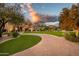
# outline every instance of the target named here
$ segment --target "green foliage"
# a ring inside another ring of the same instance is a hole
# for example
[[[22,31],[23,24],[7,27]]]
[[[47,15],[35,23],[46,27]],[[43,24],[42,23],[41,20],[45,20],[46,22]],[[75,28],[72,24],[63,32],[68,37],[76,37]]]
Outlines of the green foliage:
[[[11,34],[12,33],[4,32],[1,34],[11,36]]]
[[[77,37],[76,36],[75,32],[66,32],[64,36],[67,40],[74,42],[79,42],[79,38]]]
[[[39,28],[40,31],[44,31],[48,30],[48,27],[44,25],[41,25]]]
[[[5,4],[1,3],[3,4],[0,4],[0,36],[2,36],[3,30],[5,26],[6,23],[9,22],[14,24],[18,26],[20,24],[24,22],[24,17],[23,19],[22,13],[21,15],[18,11],[17,13],[18,10],[14,10],[16,9],[11,7],[12,6],[6,6],[5,8]]]
[[[19,33],[17,32],[12,32],[12,35],[15,39],[18,35],[19,37]]]
[[[45,30],[46,27],[40,27],[41,32],[42,31],[46,31]]]
[[[23,19],[22,13],[21,15],[18,11],[17,13],[18,10],[14,10],[16,9],[9,6],[10,7],[7,6],[6,8],[4,3],[4,5],[2,4],[0,4],[0,5],[4,7],[0,7],[0,18],[5,19],[5,21],[8,20],[11,22],[15,24],[18,24],[24,22],[24,17]],[[10,19],[11,20],[9,20],[9,19]]]

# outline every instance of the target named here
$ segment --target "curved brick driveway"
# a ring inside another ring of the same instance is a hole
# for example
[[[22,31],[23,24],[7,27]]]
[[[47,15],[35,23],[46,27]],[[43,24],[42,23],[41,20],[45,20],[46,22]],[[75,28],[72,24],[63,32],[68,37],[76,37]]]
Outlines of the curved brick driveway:
[[[66,55],[66,56],[69,55],[67,56],[74,55],[79,55],[79,44],[77,43],[73,43],[66,40],[62,37],[57,37],[52,35],[44,34],[30,34],[33,35],[37,35],[41,37],[42,38],[41,42],[40,42],[36,45],[32,47],[21,52],[19,52],[13,55],[14,56],[58,56],[63,55],[61,56]]]

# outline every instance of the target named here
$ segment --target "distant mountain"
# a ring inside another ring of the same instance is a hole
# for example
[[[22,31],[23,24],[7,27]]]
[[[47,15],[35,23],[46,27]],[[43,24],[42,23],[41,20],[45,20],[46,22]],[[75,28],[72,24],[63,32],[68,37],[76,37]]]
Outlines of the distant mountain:
[[[40,15],[41,19],[40,24],[42,24],[47,26],[51,25],[59,27],[59,21],[58,16],[54,16],[46,15]]]
[[[48,22],[54,22],[58,21],[58,16],[50,16],[47,21]]]
[[[54,22],[59,21],[58,18],[58,16],[54,16],[44,15],[40,15],[41,19],[41,22],[45,23],[46,22]]]

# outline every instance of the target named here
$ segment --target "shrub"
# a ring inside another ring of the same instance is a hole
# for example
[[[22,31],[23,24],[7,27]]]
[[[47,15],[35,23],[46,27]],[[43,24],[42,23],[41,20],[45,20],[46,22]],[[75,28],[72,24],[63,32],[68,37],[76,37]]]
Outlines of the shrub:
[[[12,33],[4,32],[3,32],[3,35],[6,35],[6,33],[9,37],[11,34]]]
[[[64,36],[67,40],[74,42],[79,42],[79,38],[77,38],[75,32],[66,32]]]
[[[12,35],[15,39],[17,36],[19,36],[19,33],[17,32],[13,32]]]

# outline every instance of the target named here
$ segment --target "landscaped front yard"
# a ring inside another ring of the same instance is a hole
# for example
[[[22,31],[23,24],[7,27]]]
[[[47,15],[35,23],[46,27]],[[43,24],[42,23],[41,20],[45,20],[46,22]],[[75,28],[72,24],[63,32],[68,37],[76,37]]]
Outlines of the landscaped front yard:
[[[38,32],[34,31],[36,32],[25,32],[28,33],[33,33],[44,34],[49,34],[57,36],[64,36],[64,32],[58,31],[36,31]]]
[[[12,39],[3,43],[0,44],[0,55],[11,55],[18,52],[22,51],[31,47],[35,45],[39,42],[40,42],[41,38],[37,36],[29,35],[23,35],[14,39]]]
[[[35,45],[39,42],[40,42],[41,38],[37,36],[29,35],[21,35],[21,36],[14,39],[12,39],[10,40],[0,44],[0,55],[11,55],[18,52],[22,51],[31,47]],[[63,36],[63,32],[55,32],[51,31],[53,32],[47,32],[49,31],[45,32],[47,31],[43,31],[39,32],[28,32],[25,34],[32,33],[45,34],[49,34],[59,36]]]

